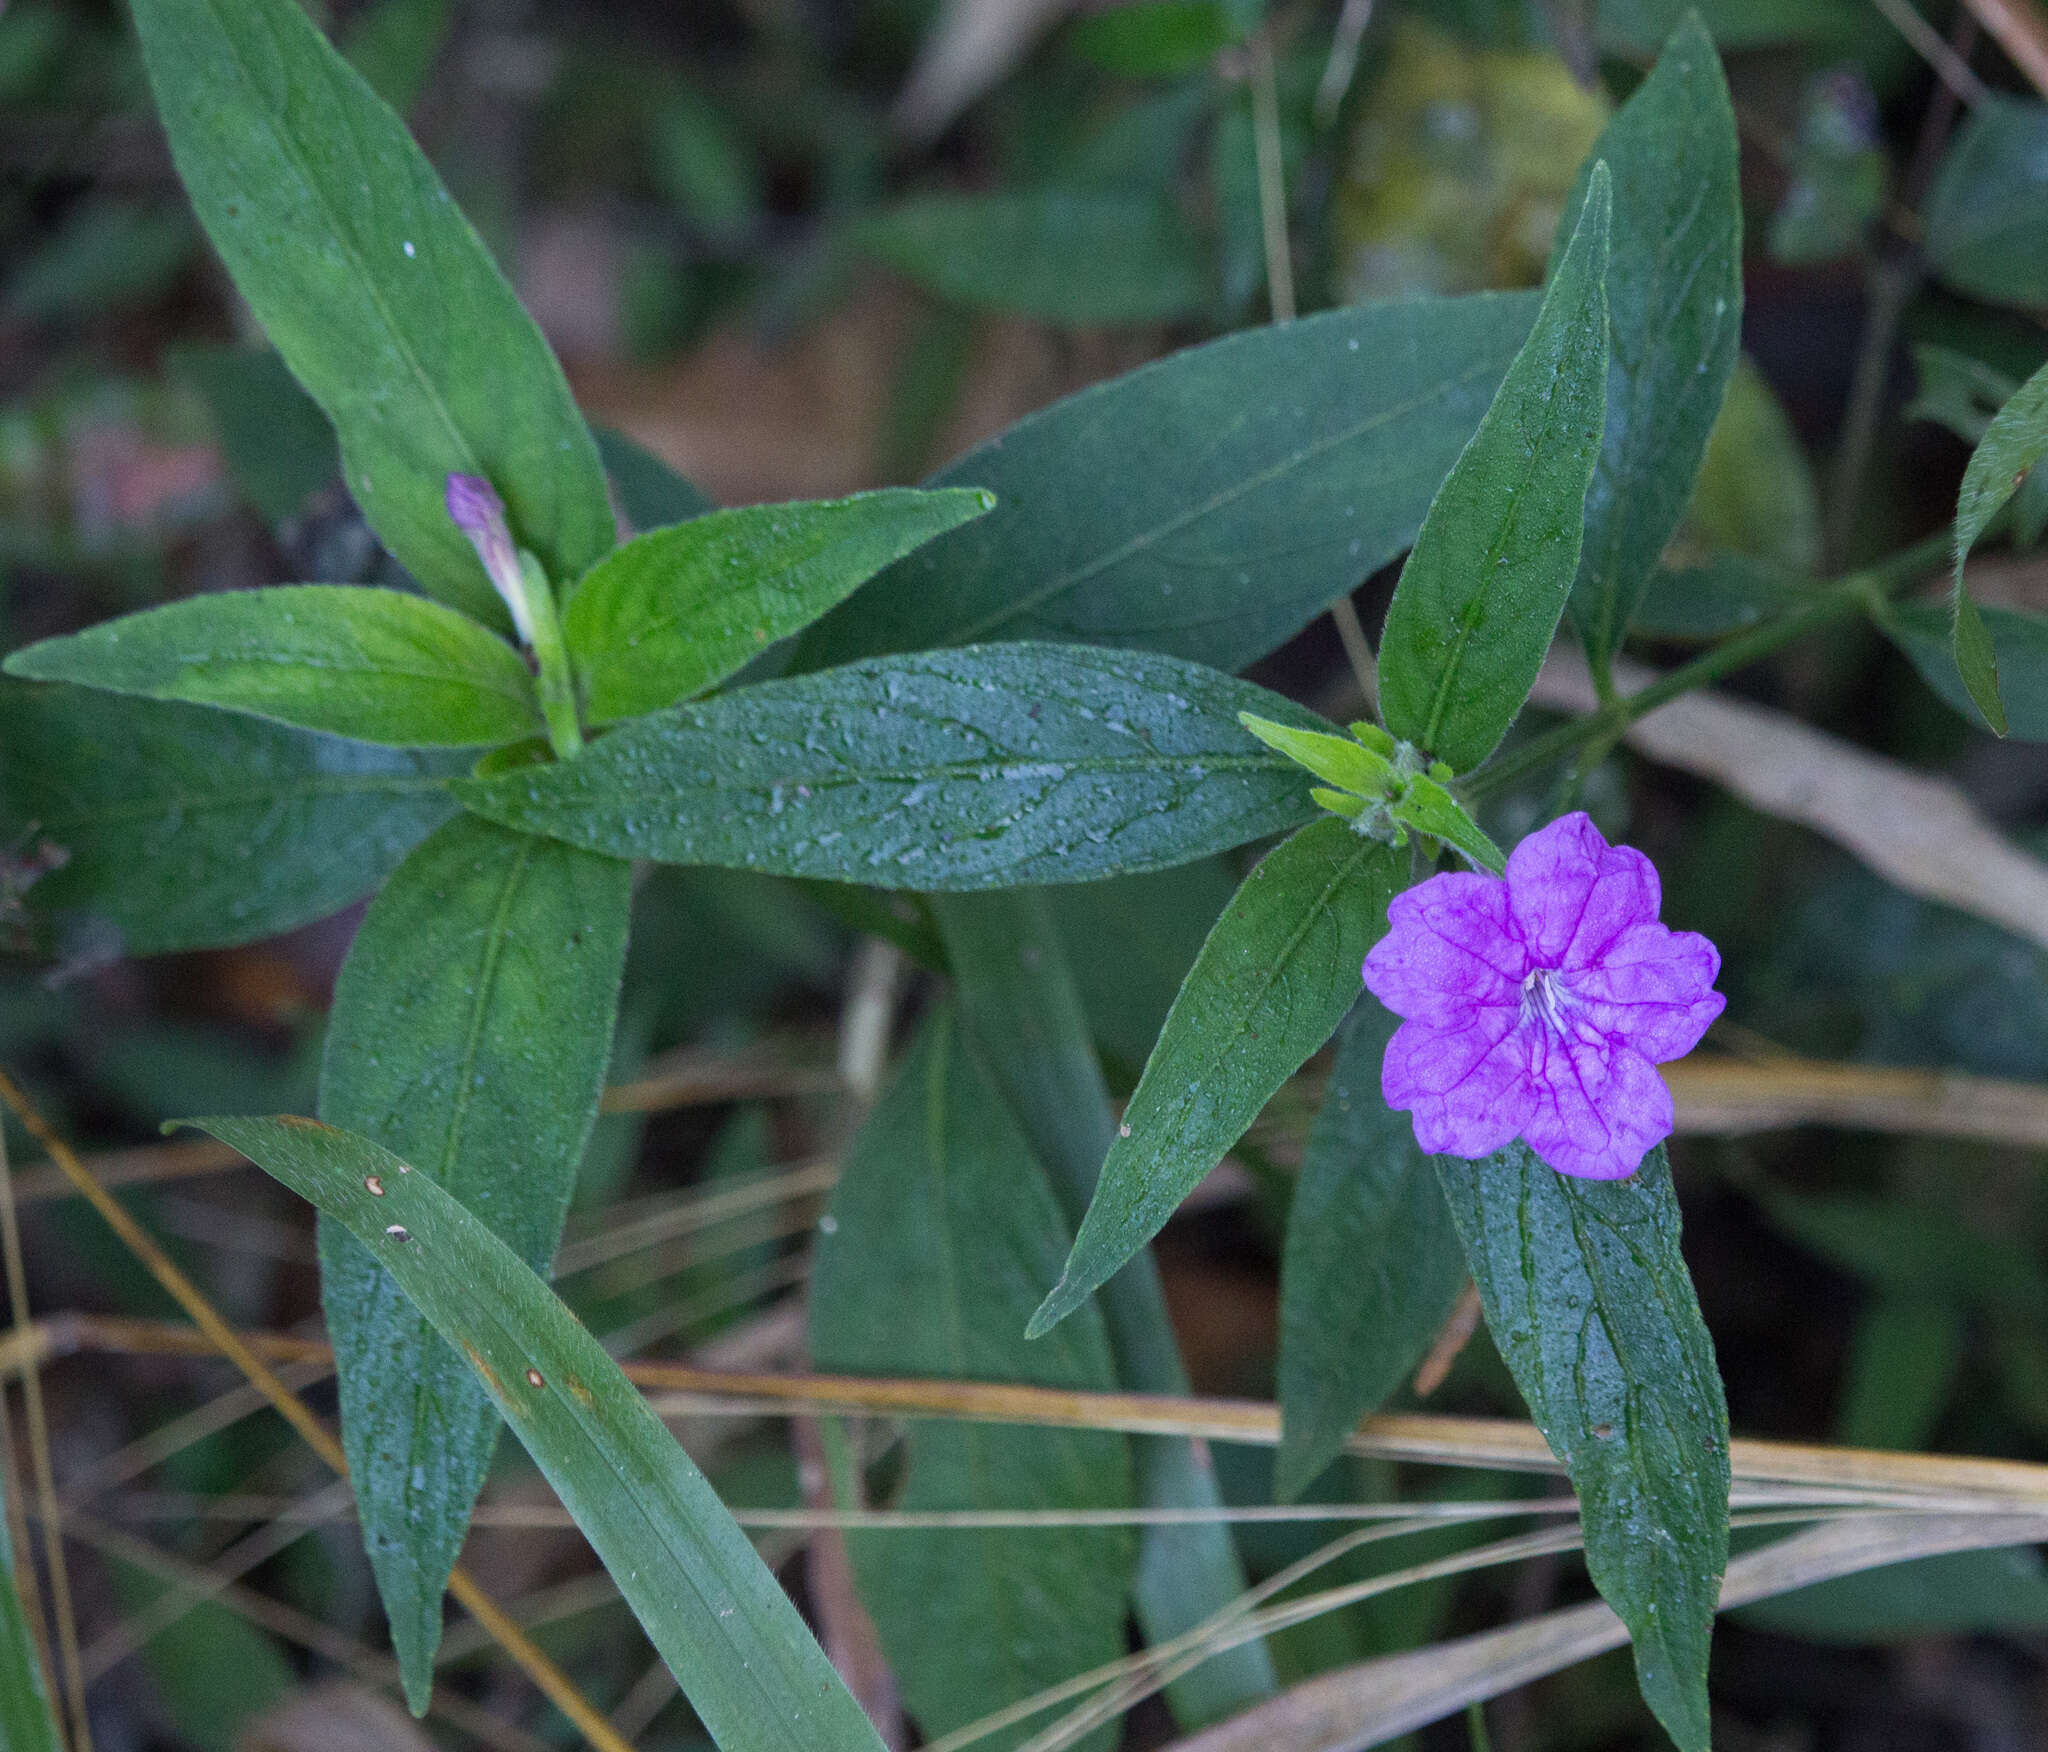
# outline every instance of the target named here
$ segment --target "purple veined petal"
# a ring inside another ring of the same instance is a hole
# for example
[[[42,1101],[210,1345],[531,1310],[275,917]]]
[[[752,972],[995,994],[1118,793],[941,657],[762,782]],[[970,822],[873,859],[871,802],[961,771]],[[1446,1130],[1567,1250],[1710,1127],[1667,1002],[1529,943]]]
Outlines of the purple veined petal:
[[[1499,1012],[1486,1012],[1481,1025],[1448,1034],[1405,1021],[1389,1043],[1382,1065],[1382,1092],[1390,1108],[1410,1112],[1417,1145],[1426,1152],[1478,1159],[1500,1148],[1519,1134],[1535,1110],[1536,1093],[1527,1074],[1522,1025],[1512,1017],[1505,1028],[1492,1027]]]
[[[1574,811],[1523,839],[1508,858],[1506,880],[1512,916],[1537,964],[1549,967],[1579,967],[1596,961],[1615,937],[1630,925],[1655,920],[1661,903],[1661,888],[1654,868],[1643,854],[1628,847],[1610,847],[1586,814]]]
[[[1673,1109],[1670,1092],[1652,1063],[1629,1046],[1572,1030],[1562,1034],[1546,1031],[1530,1067],[1535,1109],[1521,1130],[1522,1137],[1546,1164],[1561,1173],[1581,1178],[1622,1179],[1634,1173],[1649,1150],[1672,1133]]]
[[[1720,967],[1719,953],[1705,937],[1693,932],[1675,932],[1655,923],[1632,926],[1616,938],[1599,964],[1564,975],[1571,1001],[1587,1026],[1601,1035],[1621,1040],[1652,1063],[1666,1062],[1688,1054],[1725,1007],[1725,997],[1711,989]]]
[[[1397,1015],[1443,1028],[1463,1026],[1475,1006],[1519,1007],[1519,986],[1528,969],[1527,955],[1508,920],[1506,887],[1498,878],[1450,873],[1438,875],[1396,896],[1389,907],[1389,929],[1364,960],[1362,975],[1366,987]]]

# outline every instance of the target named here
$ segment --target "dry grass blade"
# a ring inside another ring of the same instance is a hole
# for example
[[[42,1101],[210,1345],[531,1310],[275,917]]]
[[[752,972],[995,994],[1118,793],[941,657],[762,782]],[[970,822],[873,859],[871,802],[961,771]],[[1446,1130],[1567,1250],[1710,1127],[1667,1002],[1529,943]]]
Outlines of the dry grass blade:
[[[629,1362],[622,1367],[665,1414],[791,1415],[832,1412],[961,1418],[1056,1427],[1186,1436],[1263,1446],[1278,1444],[1279,1408],[1263,1401],[1081,1391],[938,1379],[837,1376],[703,1367],[687,1363]],[[1729,1446],[1736,1485],[1873,1493],[1931,1511],[2042,1512],[2048,1509],[2048,1465],[1999,1459],[1854,1449],[1738,1438]],[[1403,1413],[1369,1417],[1348,1441],[1349,1451],[1366,1457],[1547,1474],[1562,1470],[1535,1426],[1516,1420]],[[215,1348],[204,1336],[175,1323],[73,1316],[38,1329],[19,1354],[46,1355],[88,1350],[133,1354],[210,1355]],[[285,1334],[254,1332],[237,1338],[250,1352],[288,1361],[322,1361],[332,1354],[324,1343]]]
[[[338,1682],[302,1692],[248,1724],[237,1741],[238,1752],[434,1752],[434,1744],[403,1711],[373,1691],[348,1682]]]
[[[1762,812],[1804,824],[1836,842],[1875,872],[1909,893],[1963,910],[2048,948],[2048,865],[2020,850],[1988,823],[1957,787],[1827,735],[1787,715],[1710,692],[1680,696],[1636,721],[1625,734],[1629,744],[1656,761],[1714,780]],[[1591,712],[1597,703],[1582,661],[1555,652],[1540,675],[1531,701],[1558,711]],[[1623,695],[1638,691],[1654,677],[1640,665],[1616,663],[1615,680]]]
[[[2048,15],[2035,0],[1965,0],[1968,9],[2040,93],[2048,97]]]
[[[33,1366],[21,1372],[25,1425],[49,1579],[51,1612],[54,1617],[71,1752],[92,1752],[91,1726],[85,1700],[86,1679],[80,1656],[76,1622],[62,1540],[59,1503],[53,1473],[39,1370]],[[4,1126],[0,1126],[0,1254],[3,1258],[12,1324],[17,1336],[32,1326],[11,1167],[5,1141]],[[24,1564],[33,1562],[24,1544],[19,1557]]]
[[[326,1658],[370,1684],[396,1691],[399,1682],[396,1662],[365,1647],[313,1617],[263,1595],[236,1581],[211,1592],[215,1602],[268,1632]],[[208,1570],[89,1517],[73,1515],[67,1523],[67,1536],[175,1587],[211,1590]],[[497,1752],[556,1752],[546,1741],[452,1693],[438,1690],[428,1712]]]
[[[595,1232],[566,1242],[557,1256],[554,1272],[556,1280],[758,1210],[796,1202],[829,1190],[838,1177],[837,1162],[819,1159],[770,1170],[709,1192],[649,1200]]]
[[[935,139],[961,111],[991,88],[1023,58],[1036,40],[1075,4],[1075,0],[948,0],[919,48],[917,59],[892,116],[897,129],[913,141]]]
[[[1171,1752],[1358,1752],[1626,1642],[1626,1630],[1607,1606],[1593,1602],[1496,1630],[1322,1674],[1222,1724],[1175,1742]],[[1731,1562],[1722,1595],[1723,1608],[1745,1604],[1840,1575],[1941,1553],[2027,1543],[2048,1537],[2048,1517],[1907,1518],[1869,1515],[1819,1526]]]
[[[325,1464],[345,1478],[348,1464],[338,1442],[214,1308],[211,1303],[121,1205],[94,1178],[62,1138],[57,1135],[11,1077],[0,1070],[0,1097],[134,1256],[192,1320],[212,1348],[235,1363]],[[450,1576],[449,1592],[485,1627],[542,1691],[600,1752],[632,1752],[572,1682],[459,1566]]]
[[[337,1482],[314,1494],[303,1517],[274,1519],[220,1553],[206,1567],[207,1584],[169,1588],[144,1610],[128,1615],[83,1653],[80,1672],[87,1683],[95,1682],[177,1620],[227,1586],[285,1550],[326,1515],[339,1508],[348,1494],[345,1482]]]
[[[2048,1087],[1939,1070],[1902,1069],[1791,1058],[1756,1061],[1697,1054],[1661,1067],[1672,1092],[1680,1133],[1730,1135],[1808,1124],[1822,1124],[1862,1130],[1962,1138],[2033,1148],[2048,1147]]]

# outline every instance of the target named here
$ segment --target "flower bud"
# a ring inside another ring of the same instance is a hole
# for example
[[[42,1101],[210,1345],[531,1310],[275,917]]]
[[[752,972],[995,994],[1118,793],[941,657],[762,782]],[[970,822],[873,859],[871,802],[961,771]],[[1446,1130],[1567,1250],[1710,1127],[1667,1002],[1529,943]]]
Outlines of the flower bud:
[[[505,518],[503,503],[487,479],[474,475],[451,473],[447,476],[446,507],[451,520],[471,541],[489,579],[507,605],[522,644],[530,647],[534,644],[532,617],[527,595],[527,581]]]

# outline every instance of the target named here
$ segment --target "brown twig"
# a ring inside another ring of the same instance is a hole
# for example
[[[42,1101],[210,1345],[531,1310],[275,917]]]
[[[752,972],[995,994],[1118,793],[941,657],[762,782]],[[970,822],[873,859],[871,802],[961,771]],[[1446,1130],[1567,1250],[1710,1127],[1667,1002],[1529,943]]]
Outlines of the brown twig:
[[[192,1320],[211,1347],[236,1365],[320,1458],[339,1475],[347,1476],[347,1461],[338,1441],[215,1309],[198,1288],[83,1165],[6,1072],[0,1070],[0,1097],[123,1243]],[[524,1634],[459,1566],[449,1577],[448,1591],[486,1628],[536,1685],[600,1752],[632,1752],[562,1670]]]

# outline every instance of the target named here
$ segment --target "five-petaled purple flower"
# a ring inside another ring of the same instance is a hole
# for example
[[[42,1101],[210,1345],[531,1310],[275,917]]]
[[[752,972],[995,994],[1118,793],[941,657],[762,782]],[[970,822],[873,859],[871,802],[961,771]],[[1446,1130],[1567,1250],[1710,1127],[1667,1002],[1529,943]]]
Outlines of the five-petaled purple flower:
[[[1585,813],[1573,813],[1524,838],[1508,859],[1505,878],[1463,873],[1437,875],[1397,896],[1389,907],[1389,931],[1363,962],[1364,984],[1403,1021],[1386,1050],[1381,1083],[1389,1106],[1412,1113],[1416,1141],[1424,1151],[1477,1159],[1520,1137],[1552,1168],[1573,1176],[1624,1179],[1673,1128],[1672,1097],[1654,1065],[1688,1053],[1725,1005],[1713,988],[1719,954],[1704,937],[1658,923],[1661,887],[1649,859],[1629,847],[1610,847]]]

